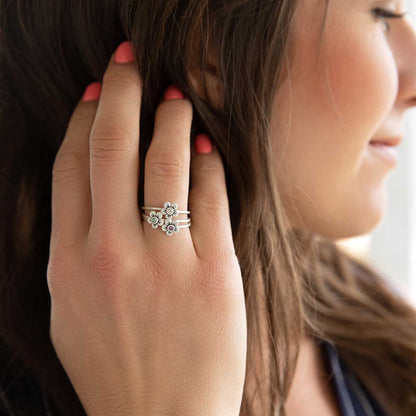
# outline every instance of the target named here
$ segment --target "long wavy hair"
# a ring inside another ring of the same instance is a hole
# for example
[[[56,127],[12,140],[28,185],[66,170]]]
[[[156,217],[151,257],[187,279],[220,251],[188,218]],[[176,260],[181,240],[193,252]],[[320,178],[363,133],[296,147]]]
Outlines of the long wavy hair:
[[[43,414],[28,398],[10,398],[11,385],[35,379],[43,392],[44,404],[53,415],[85,415],[85,411],[56,355],[50,339],[50,298],[46,280],[51,226],[51,177],[52,165],[75,106],[89,82],[101,80],[111,55],[120,42],[127,39],[132,40],[137,65],[144,82],[141,113],[140,166],[144,167],[144,158],[153,133],[154,113],[165,88],[173,82],[190,98],[195,108],[191,136],[207,132],[219,149],[225,168],[234,241],[242,272],[247,312],[248,338],[246,381],[240,415],[286,415],[285,403],[293,377],[301,339],[307,334],[331,343],[367,388],[383,403],[396,415],[416,415],[416,309],[386,283],[386,279],[370,265],[351,257],[332,241],[314,233],[289,228],[272,165],[270,118],[274,93],[288,72],[291,51],[291,29],[297,0],[0,0],[0,331],[1,399],[9,414],[33,415]],[[215,72],[222,91],[219,105],[211,100],[206,77]],[[139,173],[138,207],[143,203],[143,172]],[[190,78],[191,70],[204,89],[200,92]]]

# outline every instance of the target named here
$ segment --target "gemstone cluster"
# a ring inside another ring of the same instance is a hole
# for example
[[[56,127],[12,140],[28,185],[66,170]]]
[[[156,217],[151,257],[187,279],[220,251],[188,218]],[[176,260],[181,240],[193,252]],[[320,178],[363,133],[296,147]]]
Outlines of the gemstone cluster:
[[[149,216],[147,220],[155,229],[159,227],[165,232],[168,237],[174,234],[179,232],[179,226],[178,221],[172,219],[172,217],[178,215],[177,209],[179,205],[176,203],[172,204],[169,202],[165,202],[163,207],[160,212],[151,211]],[[163,217],[164,214],[165,220]]]

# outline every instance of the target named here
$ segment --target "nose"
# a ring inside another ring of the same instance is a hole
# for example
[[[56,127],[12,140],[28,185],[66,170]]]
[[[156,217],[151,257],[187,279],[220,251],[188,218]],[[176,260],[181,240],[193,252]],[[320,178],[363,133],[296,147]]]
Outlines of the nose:
[[[408,15],[402,19],[398,19],[396,29],[397,31],[393,41],[392,48],[396,61],[399,79],[399,87],[397,99],[397,105],[403,109],[405,109],[416,106],[416,28],[415,24]]]

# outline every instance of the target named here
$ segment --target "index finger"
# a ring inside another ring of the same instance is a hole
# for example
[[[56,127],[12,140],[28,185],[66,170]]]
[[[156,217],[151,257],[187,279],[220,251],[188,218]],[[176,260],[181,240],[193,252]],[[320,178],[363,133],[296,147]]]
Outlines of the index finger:
[[[140,215],[137,204],[139,161],[139,134],[142,87],[142,81],[135,64],[130,42],[126,41],[121,43],[112,57],[104,74],[100,99],[91,132],[90,141],[90,171],[92,206],[92,214],[91,225],[95,224],[102,228],[103,226],[118,229],[122,223],[131,226],[135,222],[141,226]]]

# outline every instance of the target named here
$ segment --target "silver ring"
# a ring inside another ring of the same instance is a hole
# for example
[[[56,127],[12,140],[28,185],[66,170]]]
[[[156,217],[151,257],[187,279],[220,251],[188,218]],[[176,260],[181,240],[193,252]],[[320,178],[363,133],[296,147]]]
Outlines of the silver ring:
[[[168,236],[178,233],[180,228],[191,227],[191,222],[190,218],[182,220],[173,220],[172,218],[180,213],[190,214],[190,211],[177,210],[178,204],[176,203],[171,204],[171,203],[167,201],[162,208],[156,207],[147,207],[143,206],[141,210],[151,210],[150,215],[146,215],[142,212],[142,218],[152,225],[152,228],[156,229],[160,227],[166,234]],[[179,223],[187,223],[184,225],[179,225]]]

